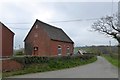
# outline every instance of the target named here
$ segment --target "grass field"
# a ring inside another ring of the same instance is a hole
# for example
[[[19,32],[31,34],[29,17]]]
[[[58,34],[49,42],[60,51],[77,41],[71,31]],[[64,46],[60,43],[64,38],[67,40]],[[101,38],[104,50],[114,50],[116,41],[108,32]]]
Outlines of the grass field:
[[[90,52],[93,53],[97,55],[97,54],[100,54],[104,57],[112,64],[115,66],[120,68],[120,61],[118,61],[118,50],[116,46],[111,46],[111,47],[110,46],[87,46],[87,47],[77,47],[75,49],[76,52],[78,49],[82,49],[88,52]],[[110,56],[110,55],[112,55]],[[113,56],[111,57],[111,56]]]

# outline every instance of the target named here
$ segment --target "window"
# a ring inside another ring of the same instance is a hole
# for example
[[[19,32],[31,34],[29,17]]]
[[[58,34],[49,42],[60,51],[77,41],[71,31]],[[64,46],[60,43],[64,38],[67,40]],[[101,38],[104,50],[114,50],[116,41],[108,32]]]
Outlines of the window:
[[[34,47],[34,51],[37,51],[38,49],[38,47]]]
[[[34,47],[34,55],[38,55],[38,47]]]
[[[37,24],[35,28],[36,28],[37,30],[38,26]]]
[[[68,56],[70,53],[70,47],[68,46],[66,52]]]
[[[60,45],[58,45],[58,55],[61,55],[62,53],[62,49]]]

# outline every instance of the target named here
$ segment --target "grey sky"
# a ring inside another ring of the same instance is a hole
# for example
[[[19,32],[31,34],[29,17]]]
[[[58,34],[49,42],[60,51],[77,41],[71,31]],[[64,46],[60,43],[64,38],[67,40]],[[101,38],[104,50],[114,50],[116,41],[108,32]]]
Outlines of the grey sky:
[[[38,19],[42,21],[63,29],[71,38],[75,43],[75,46],[95,45],[108,45],[110,40],[112,43],[112,45],[117,45],[117,41],[105,35],[95,32],[90,32],[92,23],[96,20],[85,20],[88,19],[100,18],[107,15],[111,15],[111,13],[116,13],[118,9],[117,8],[117,2],[114,2],[113,5],[113,10],[112,7],[112,3],[110,2],[41,2],[37,1],[22,2],[24,1],[17,2],[13,0],[14,1],[8,2],[4,1],[0,3],[0,21],[2,22],[8,27],[15,33],[15,37],[14,46],[18,47],[20,44],[22,48],[24,46],[23,41],[36,19]],[[64,22],[54,23],[52,22],[61,21],[72,20],[76,20],[79,19],[83,21],[68,22]],[[21,29],[16,29],[16,28],[20,28]],[[21,23],[22,24],[19,24],[17,23]],[[26,24],[23,24],[24,23]]]

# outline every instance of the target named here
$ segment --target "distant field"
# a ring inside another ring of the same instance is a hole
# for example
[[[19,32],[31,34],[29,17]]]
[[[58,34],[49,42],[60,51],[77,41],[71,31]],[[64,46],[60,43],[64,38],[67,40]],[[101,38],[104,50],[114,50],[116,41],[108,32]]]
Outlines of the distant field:
[[[118,52],[118,50],[116,46],[110,46],[112,47],[108,46],[87,46],[85,47],[75,47],[74,49],[74,53],[75,53],[80,49],[84,50],[89,53],[90,51],[90,53],[101,54],[111,54],[109,53],[114,54],[116,55]]]
[[[112,64],[120,68],[120,61],[118,61],[118,48],[115,46],[110,46],[112,47],[108,46],[88,46],[84,47],[75,47],[74,52],[77,53],[75,52],[79,50],[77,49],[81,49],[86,51],[89,52],[96,54],[100,54],[104,57]]]

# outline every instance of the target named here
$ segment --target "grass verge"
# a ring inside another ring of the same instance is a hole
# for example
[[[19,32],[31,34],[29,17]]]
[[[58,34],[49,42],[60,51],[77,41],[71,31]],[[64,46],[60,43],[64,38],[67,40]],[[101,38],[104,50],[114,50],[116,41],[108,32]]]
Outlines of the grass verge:
[[[9,72],[4,72],[2,75],[3,78],[6,77],[17,75],[21,75],[31,73],[43,72],[48,71],[58,70],[68,68],[76,67],[77,66],[84,65],[90,63],[91,63],[97,60],[97,57],[96,56],[89,59],[85,60],[78,59],[80,58],[75,58],[66,60],[62,60],[62,59],[55,61],[54,59],[53,61],[51,60],[50,62],[46,63],[40,63],[42,64],[38,63],[40,64],[36,63],[30,64],[30,65],[21,70]]]
[[[120,61],[118,61],[118,58],[115,58],[108,55],[103,55],[103,57],[104,57],[113,65],[119,68],[120,68]]]

